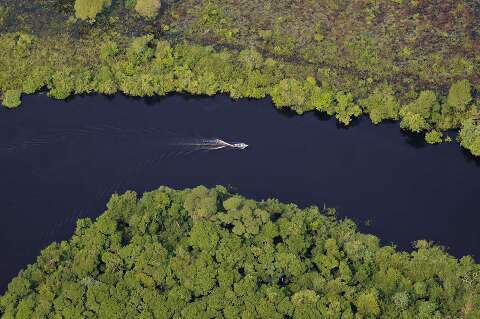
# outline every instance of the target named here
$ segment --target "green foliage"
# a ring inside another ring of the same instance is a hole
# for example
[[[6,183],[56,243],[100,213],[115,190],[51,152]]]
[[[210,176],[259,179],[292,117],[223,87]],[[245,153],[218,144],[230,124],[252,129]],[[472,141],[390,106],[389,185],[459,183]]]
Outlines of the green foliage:
[[[210,218],[216,211],[217,207],[217,192],[213,190],[209,190],[205,187],[201,186],[194,189],[186,196],[184,205],[185,209],[189,212],[191,217],[195,220],[206,219]]]
[[[6,6],[2,5],[0,5],[0,27],[4,25],[8,12],[8,8]]]
[[[161,0],[138,0],[136,1],[135,10],[142,16],[148,18],[154,18],[158,15],[161,5]]]
[[[291,56],[294,52],[295,42],[292,36],[289,36],[278,31],[273,33],[272,42],[272,52],[274,55],[281,56]]]
[[[178,191],[165,187],[146,193],[140,198],[133,192],[112,196],[105,213],[93,221],[87,218],[78,220],[75,232],[71,240],[52,244],[42,251],[36,262],[28,267],[12,280],[5,295],[0,297],[0,317],[5,318],[294,318],[478,318],[480,314],[480,267],[469,256],[458,260],[425,241],[418,241],[413,252],[398,252],[391,246],[380,247],[378,238],[357,232],[355,224],[348,220],[337,221],[333,217],[322,215],[316,207],[301,209],[292,204],[283,204],[274,199],[259,202],[230,194],[221,186],[211,189],[200,187]]]
[[[432,130],[432,131],[426,133],[425,137],[425,141],[429,144],[434,144],[441,143],[443,135],[442,132],[436,130]]]
[[[300,106],[305,104],[305,93],[303,89],[303,84],[299,81],[295,79],[284,79],[272,89],[272,99],[274,103],[277,107],[294,106]]]
[[[113,41],[108,41],[104,43],[103,43],[100,48],[100,57],[101,59],[106,61],[110,58],[112,58],[119,54],[120,50],[117,43]]]
[[[339,92],[336,96],[337,103],[335,107],[336,117],[341,123],[345,125],[349,125],[353,117],[357,117],[361,115],[362,111],[360,107],[354,101],[352,93],[346,93]]]
[[[66,99],[74,91],[75,87],[75,80],[74,76],[70,70],[66,69],[67,70],[58,71],[54,73],[48,86],[50,90],[48,95],[56,99]]]
[[[130,44],[126,51],[127,56],[129,61],[134,65],[143,64],[148,62],[153,55],[154,51],[149,45],[153,39],[153,35],[147,35],[139,37],[133,39]]]
[[[49,79],[52,72],[50,68],[43,66],[35,66],[23,83],[23,89],[22,87],[23,92],[28,94],[32,94],[46,85]]]
[[[304,82],[294,79],[287,79],[281,80],[278,84],[274,85],[271,92],[272,100],[276,107],[290,107],[299,114],[315,109],[322,112],[325,112],[330,115],[336,114],[337,119],[346,126],[351,122],[352,117],[357,117],[362,113],[360,108],[354,101],[353,95],[349,93],[345,94],[341,92],[336,94],[325,88],[320,88],[313,77],[308,77]]]
[[[75,5],[74,5],[76,17],[81,19],[86,20],[94,21],[97,15],[103,11],[103,10],[111,5],[112,0],[75,0]]]
[[[415,101],[408,104],[401,108],[400,115],[402,119],[400,125],[401,128],[407,130],[417,133],[430,128],[429,120],[433,112],[439,110],[440,106],[437,99],[435,92],[431,91],[422,91],[418,97]]]
[[[361,294],[358,298],[356,302],[356,305],[358,309],[358,313],[363,317],[368,318],[377,318],[380,313],[380,308],[378,304],[376,293],[376,291],[372,291],[370,292],[366,292]]]
[[[125,7],[130,10],[135,8],[137,1],[138,0],[125,0]]]
[[[326,89],[323,89],[316,97],[316,99],[315,106],[318,111],[327,113],[329,115],[333,115],[335,112],[335,102],[334,104],[335,99],[335,95],[330,90]]]
[[[19,90],[7,90],[4,94],[2,104],[6,107],[10,108],[14,108],[18,107],[21,103],[21,91]]]
[[[398,120],[399,104],[392,88],[388,86],[384,88],[379,88],[375,89],[373,93],[368,96],[368,98],[361,100],[360,103],[369,115],[372,123],[377,124],[385,120]]]
[[[441,110],[433,113],[433,119],[437,122],[437,126],[442,129],[449,129],[459,127],[464,120],[469,117],[469,106],[473,99],[471,92],[471,83],[467,80],[463,80],[454,83],[450,88],[445,103],[442,104]]]
[[[415,101],[406,105],[400,110],[400,114],[402,117],[409,113],[417,114],[425,120],[429,119],[431,115],[433,110],[438,110],[439,106],[435,92],[431,91],[422,91],[418,97]]]
[[[408,130],[415,133],[418,133],[424,130],[429,130],[430,126],[424,117],[417,113],[409,112],[402,112],[402,120],[400,124],[400,127],[405,130]]]
[[[471,83],[467,80],[463,80],[457,82],[452,85],[450,89],[447,97],[447,101],[446,105],[454,111],[457,112],[462,112],[466,110],[468,104],[472,101],[471,90]]]
[[[192,26],[194,31],[202,30],[203,32],[212,34],[217,37],[220,41],[231,42],[233,41],[239,30],[233,27],[234,22],[232,18],[222,9],[220,1],[214,0],[205,1],[200,5],[200,9],[197,16],[195,18],[195,24]]]
[[[470,119],[463,123],[462,129],[460,131],[459,136],[460,144],[465,148],[469,150],[472,154],[476,156],[480,156],[480,126],[476,120]]]

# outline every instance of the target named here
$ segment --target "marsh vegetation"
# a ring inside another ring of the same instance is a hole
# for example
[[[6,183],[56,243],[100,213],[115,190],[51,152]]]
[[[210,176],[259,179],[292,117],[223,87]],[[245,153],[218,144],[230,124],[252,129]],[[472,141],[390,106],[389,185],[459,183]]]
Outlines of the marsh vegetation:
[[[399,120],[401,129],[423,134],[428,143],[438,143],[444,140],[442,131],[464,128],[458,139],[462,145],[476,155],[480,154],[480,136],[477,129],[478,107],[477,97],[479,56],[478,37],[478,5],[465,1],[445,1],[439,7],[434,4],[402,1],[303,1],[291,7],[286,1],[147,1],[63,0],[55,4],[46,0],[39,0],[26,3],[8,0],[0,11],[4,27],[0,40],[2,74],[0,80],[3,104],[8,107],[17,107],[21,102],[21,95],[47,89],[51,98],[64,99],[73,94],[103,93],[110,94],[117,92],[135,96],[163,95],[173,92],[206,95],[226,93],[233,98],[262,98],[270,96],[278,108],[288,107],[300,114],[309,111],[321,112],[336,117],[344,126],[363,113],[368,114],[373,123],[389,120]],[[49,16],[47,27],[38,28],[38,24]],[[395,35],[404,34],[401,40]]]

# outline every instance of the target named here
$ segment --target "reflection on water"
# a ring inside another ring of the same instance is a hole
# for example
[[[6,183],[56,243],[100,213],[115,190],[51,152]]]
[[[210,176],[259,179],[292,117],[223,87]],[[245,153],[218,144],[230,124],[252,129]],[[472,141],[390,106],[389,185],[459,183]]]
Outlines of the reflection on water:
[[[2,260],[0,264],[0,292],[20,268],[33,261],[41,249],[51,241],[70,238],[77,217],[97,217],[105,208],[105,204],[111,194],[131,189],[140,193],[157,187],[162,184],[177,188],[191,187],[201,184],[209,186],[221,184],[254,199],[274,197],[303,206],[312,205],[336,207],[340,217],[347,216],[356,220],[362,229],[378,235],[387,243],[392,242],[402,249],[408,249],[414,240],[428,238],[448,247],[450,252],[458,256],[467,254],[480,255],[480,234],[477,226],[480,221],[477,199],[480,189],[478,160],[461,151],[456,143],[424,147],[421,137],[401,133],[397,123],[387,123],[373,127],[365,117],[355,122],[355,127],[347,129],[316,113],[294,116],[276,111],[267,100],[257,101],[245,100],[234,102],[223,96],[213,98],[174,96],[158,99],[133,99],[118,95],[112,98],[94,96],[73,98],[69,102],[55,101],[43,96],[27,96],[21,108],[14,110],[0,109],[0,178],[2,226],[0,233]]]

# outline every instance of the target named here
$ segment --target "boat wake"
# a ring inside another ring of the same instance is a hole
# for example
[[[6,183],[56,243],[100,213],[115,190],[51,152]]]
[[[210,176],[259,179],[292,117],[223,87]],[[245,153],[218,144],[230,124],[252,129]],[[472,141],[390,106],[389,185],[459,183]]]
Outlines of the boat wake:
[[[0,143],[0,157],[9,154],[14,155],[14,154],[30,152],[36,149],[47,149],[54,144],[61,144],[82,143],[81,139],[85,140],[95,137],[96,141],[101,138],[108,142],[120,140],[125,140],[126,144],[133,140],[138,141],[156,151],[162,150],[160,158],[162,159],[174,156],[181,156],[203,151],[228,150],[243,150],[249,147],[248,144],[239,142],[228,142],[219,138],[207,138],[199,136],[193,137],[178,136],[175,132],[167,131],[155,128],[149,128],[135,129],[116,127],[108,125],[78,128],[50,130],[39,136],[35,136],[33,133],[27,132],[4,143]]]
[[[218,138],[205,139],[204,138],[200,139],[194,139],[182,141],[177,141],[176,145],[187,147],[191,147],[192,150],[204,150],[209,151],[209,150],[232,149],[238,149],[242,150],[247,148],[249,144],[243,143],[230,143]]]

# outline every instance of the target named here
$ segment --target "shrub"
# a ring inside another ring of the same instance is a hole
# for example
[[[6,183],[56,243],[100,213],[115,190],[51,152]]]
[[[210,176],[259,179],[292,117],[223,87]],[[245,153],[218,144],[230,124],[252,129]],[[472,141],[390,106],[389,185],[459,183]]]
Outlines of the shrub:
[[[480,126],[473,120],[468,120],[464,122],[464,123],[460,131],[459,136],[460,144],[465,148],[469,150],[473,155],[480,156]]]
[[[18,107],[21,103],[21,98],[20,100],[21,95],[21,91],[19,90],[8,90],[4,93],[3,98],[3,105],[8,108],[13,108]]]
[[[96,16],[105,8],[109,7],[111,4],[111,0],[76,0],[74,5],[76,17],[85,20],[95,20]]]
[[[436,130],[433,130],[425,134],[425,141],[430,144],[434,144],[441,143],[442,141],[443,134],[440,132]]]
[[[135,10],[142,16],[148,18],[155,18],[158,14],[159,11],[161,7],[161,1],[159,0],[137,0],[137,2],[135,6]]]

